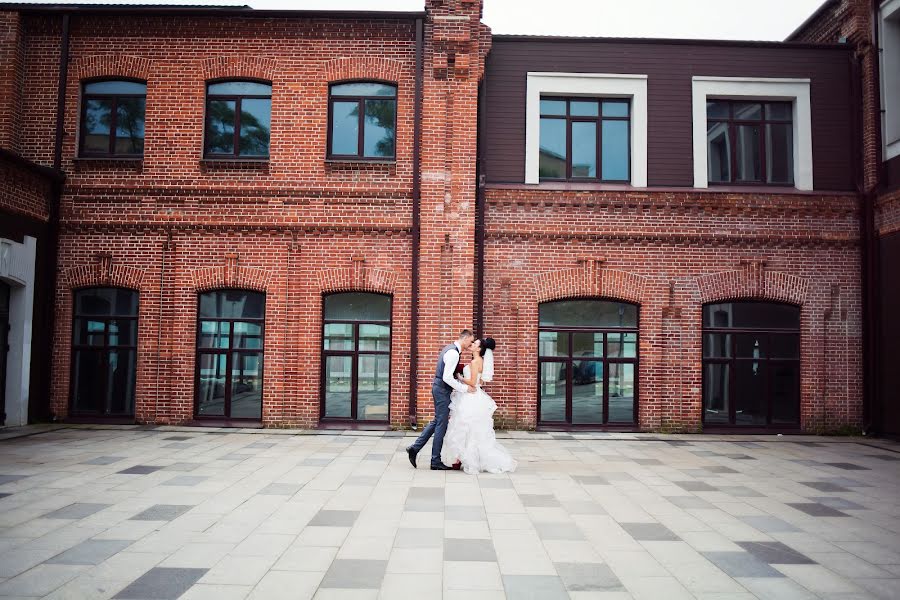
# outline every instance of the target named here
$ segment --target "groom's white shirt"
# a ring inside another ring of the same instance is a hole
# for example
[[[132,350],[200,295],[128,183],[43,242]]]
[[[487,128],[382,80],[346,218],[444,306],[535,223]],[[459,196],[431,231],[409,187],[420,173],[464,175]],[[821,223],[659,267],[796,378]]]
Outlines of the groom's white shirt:
[[[461,356],[461,349],[458,342],[453,343],[456,352],[449,351],[444,354],[444,369],[442,377],[442,381],[456,390],[464,393],[468,391],[468,386],[456,379],[454,375]]]

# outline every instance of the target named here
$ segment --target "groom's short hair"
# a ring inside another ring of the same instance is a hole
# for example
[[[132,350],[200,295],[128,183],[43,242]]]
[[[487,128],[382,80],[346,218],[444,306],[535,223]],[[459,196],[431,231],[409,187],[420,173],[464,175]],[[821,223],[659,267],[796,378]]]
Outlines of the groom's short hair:
[[[461,331],[459,335],[459,339],[462,339],[468,337],[474,337],[474,336],[473,332],[469,329],[465,329]]]

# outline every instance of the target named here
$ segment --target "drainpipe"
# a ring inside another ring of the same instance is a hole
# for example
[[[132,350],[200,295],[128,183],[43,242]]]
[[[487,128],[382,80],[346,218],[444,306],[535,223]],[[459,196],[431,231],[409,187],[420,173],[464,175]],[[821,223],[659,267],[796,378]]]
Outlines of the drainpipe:
[[[476,261],[477,276],[475,294],[475,332],[477,337],[484,337],[484,304],[485,272],[485,236],[486,198],[485,183],[486,175],[484,161],[484,124],[485,104],[487,89],[487,59],[485,65],[485,72],[479,86],[479,94],[477,107],[476,178],[476,222],[475,227]]]
[[[422,18],[417,18],[415,23],[416,35],[414,114],[413,161],[412,213],[412,237],[411,266],[410,354],[408,382],[409,386],[409,424],[414,430],[417,425],[417,396],[418,350],[419,292],[420,233],[421,209],[421,150],[423,87],[424,24]]]
[[[44,308],[46,316],[45,322],[52,346],[55,335],[56,313],[55,315],[57,284],[58,252],[60,233],[60,207],[64,184],[60,182],[54,185],[48,205],[47,246],[47,264],[46,283],[50,300]],[[61,20],[60,58],[58,76],[57,103],[54,153],[53,158],[53,169],[61,173],[62,150],[64,130],[65,102],[69,56],[70,24],[70,13],[63,13]],[[58,417],[52,410],[50,399],[52,392],[52,385],[48,388],[47,407],[53,420]],[[48,371],[50,380],[53,381],[53,365],[51,357],[44,357],[50,364]]]

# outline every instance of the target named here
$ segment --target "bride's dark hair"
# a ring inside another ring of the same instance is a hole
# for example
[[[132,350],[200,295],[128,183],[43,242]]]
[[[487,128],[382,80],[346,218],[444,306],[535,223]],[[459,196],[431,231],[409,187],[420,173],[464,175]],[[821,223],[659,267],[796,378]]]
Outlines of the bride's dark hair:
[[[495,340],[491,337],[480,339],[480,344],[479,355],[483,357],[486,350],[494,350],[496,346]]]

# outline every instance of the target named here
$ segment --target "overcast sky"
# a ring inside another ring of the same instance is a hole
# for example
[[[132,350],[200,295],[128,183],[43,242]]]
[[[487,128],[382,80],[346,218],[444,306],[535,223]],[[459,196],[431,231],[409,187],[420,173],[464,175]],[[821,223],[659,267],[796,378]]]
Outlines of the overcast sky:
[[[495,33],[514,34],[729,39],[770,40],[783,40],[821,4],[824,0],[484,0],[484,20]],[[187,4],[247,4],[260,9],[404,10],[422,10],[425,0],[181,0]],[[168,1],[89,0],[83,3],[179,4],[178,0]],[[67,0],[53,0],[62,4]]]

